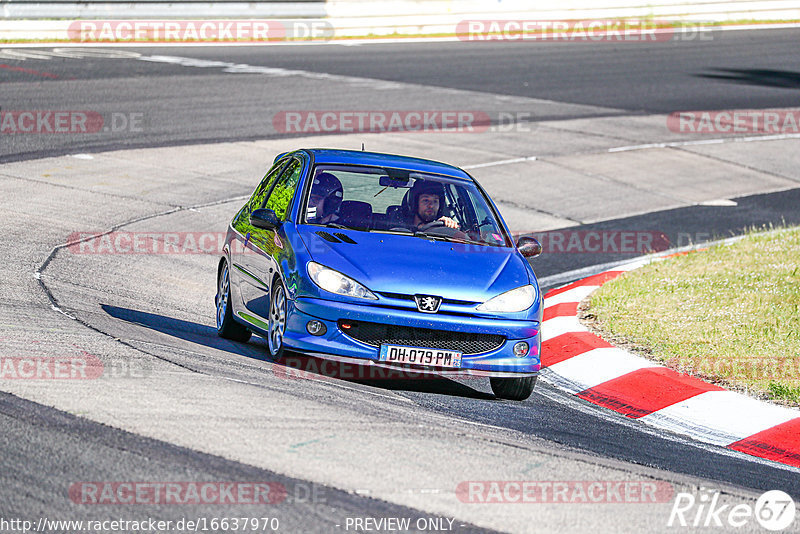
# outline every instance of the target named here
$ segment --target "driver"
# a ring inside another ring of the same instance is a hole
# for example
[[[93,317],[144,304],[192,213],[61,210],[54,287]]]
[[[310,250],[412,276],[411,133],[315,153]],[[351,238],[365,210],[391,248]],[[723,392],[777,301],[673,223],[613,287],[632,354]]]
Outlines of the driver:
[[[451,218],[442,215],[445,199],[445,191],[442,183],[434,181],[417,180],[409,191],[407,211],[410,220],[409,221],[413,228],[418,229],[423,226],[438,220],[443,222],[446,227],[456,229],[460,228],[457,222]]]
[[[343,192],[343,188],[340,180],[330,173],[323,172],[315,176],[310,193],[307,212],[307,218],[309,222],[313,222],[319,224],[326,224],[337,221],[340,217],[337,213],[342,202]]]

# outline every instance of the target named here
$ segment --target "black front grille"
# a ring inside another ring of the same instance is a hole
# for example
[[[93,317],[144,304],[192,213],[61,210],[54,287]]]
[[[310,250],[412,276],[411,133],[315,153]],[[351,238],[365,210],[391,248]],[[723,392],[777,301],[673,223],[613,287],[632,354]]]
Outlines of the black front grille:
[[[416,346],[437,349],[458,351],[466,355],[480,354],[499,348],[505,341],[505,337],[501,335],[468,333],[448,331],[364,322],[357,322],[344,320],[339,322],[340,329],[350,337],[375,347],[385,344]],[[347,329],[344,325],[350,325]]]

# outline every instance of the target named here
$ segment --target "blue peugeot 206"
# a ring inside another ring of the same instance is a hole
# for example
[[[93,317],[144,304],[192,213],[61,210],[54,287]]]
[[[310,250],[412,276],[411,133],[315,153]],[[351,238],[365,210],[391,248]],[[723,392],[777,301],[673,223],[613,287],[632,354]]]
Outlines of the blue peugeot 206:
[[[542,299],[535,274],[526,258],[538,255],[542,247],[535,239],[523,237],[516,244],[493,202],[479,184],[464,170],[438,162],[389,154],[328,149],[303,149],[279,155],[255,191],[231,221],[219,263],[216,302],[216,325],[220,337],[245,342],[254,332],[266,338],[271,356],[279,359],[285,350],[338,361],[444,375],[489,376],[492,389],[498,398],[524,400],[532,393],[540,366]]]

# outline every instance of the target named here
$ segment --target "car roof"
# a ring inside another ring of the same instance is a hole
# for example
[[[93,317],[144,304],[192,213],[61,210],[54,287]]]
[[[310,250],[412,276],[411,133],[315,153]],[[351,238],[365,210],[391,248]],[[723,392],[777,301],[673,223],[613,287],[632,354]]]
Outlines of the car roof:
[[[350,150],[318,148],[300,149],[312,155],[316,164],[334,164],[367,165],[383,167],[398,168],[416,171],[443,175],[473,181],[471,176],[461,169],[452,165],[426,159],[390,154],[373,152]],[[277,160],[286,154],[281,154]]]

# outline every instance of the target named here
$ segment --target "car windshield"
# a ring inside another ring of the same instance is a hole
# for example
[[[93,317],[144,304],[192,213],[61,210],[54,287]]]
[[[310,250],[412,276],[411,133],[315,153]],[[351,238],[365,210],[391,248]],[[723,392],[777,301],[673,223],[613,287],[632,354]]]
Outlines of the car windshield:
[[[436,175],[401,169],[335,165],[319,165],[314,168],[311,186],[307,191],[300,220],[304,223],[365,231],[406,234],[422,237],[479,244],[489,246],[509,246],[510,241],[482,192],[472,183]]]

